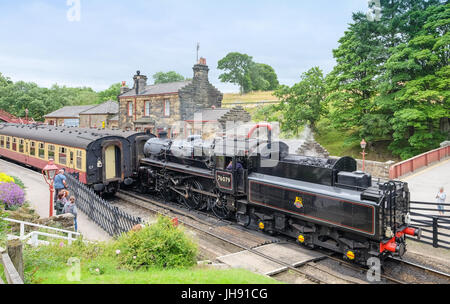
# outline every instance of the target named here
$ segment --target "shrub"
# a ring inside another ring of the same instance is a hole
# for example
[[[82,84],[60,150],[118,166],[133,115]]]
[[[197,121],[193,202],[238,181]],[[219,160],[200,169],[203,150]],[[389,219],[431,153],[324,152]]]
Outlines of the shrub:
[[[0,204],[0,247],[4,247],[8,230],[8,223],[2,219],[5,218],[9,215],[4,211],[4,210]]]
[[[12,182],[8,182],[10,183],[0,183],[0,203],[5,204],[7,208],[9,208],[17,206],[22,206],[25,200],[25,194],[24,192],[19,186]]]
[[[137,232],[132,231],[121,236],[116,243],[117,246],[112,253],[116,255],[120,265],[125,268],[134,269],[145,267],[168,268],[182,268],[192,266],[196,264],[197,248],[194,242],[186,235],[182,229],[174,226],[171,220],[165,217],[159,217],[156,223]]]
[[[15,181],[13,177],[9,176],[4,173],[0,173],[0,183],[15,183]]]
[[[10,177],[13,178],[15,184],[19,186],[21,189],[25,189],[25,186],[23,182],[20,178],[13,176]]]

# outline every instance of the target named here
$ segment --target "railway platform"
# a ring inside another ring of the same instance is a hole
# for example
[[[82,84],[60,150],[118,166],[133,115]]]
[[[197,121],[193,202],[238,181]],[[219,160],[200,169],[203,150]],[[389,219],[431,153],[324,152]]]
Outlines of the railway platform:
[[[49,188],[43,178],[42,174],[30,169],[9,162],[2,159],[0,159],[0,172],[15,176],[21,179],[25,185],[26,189],[26,201],[30,202],[31,206],[35,209],[37,214],[42,218],[47,218],[49,215]],[[79,232],[83,235],[84,239],[91,241],[106,241],[110,239],[110,236],[92,221],[83,213],[79,211],[78,218],[78,224]]]

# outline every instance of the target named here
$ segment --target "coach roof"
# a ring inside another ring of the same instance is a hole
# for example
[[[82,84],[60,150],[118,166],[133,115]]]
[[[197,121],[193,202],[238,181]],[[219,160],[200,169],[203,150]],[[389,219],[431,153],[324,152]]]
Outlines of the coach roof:
[[[8,124],[0,124],[0,135],[12,136],[21,138],[67,146],[86,149],[93,142],[103,139],[116,139],[125,137],[119,136],[116,134],[105,132],[98,132],[98,130],[73,128],[67,127],[57,127],[41,125],[30,125]]]

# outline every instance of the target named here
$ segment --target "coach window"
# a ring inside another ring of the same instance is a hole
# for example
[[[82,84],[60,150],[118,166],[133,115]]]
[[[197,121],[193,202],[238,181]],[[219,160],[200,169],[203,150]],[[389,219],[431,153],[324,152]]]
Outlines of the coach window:
[[[10,149],[11,145],[11,139],[12,138],[8,137],[6,139],[6,148],[9,149]]]
[[[24,141],[23,139],[19,139],[19,151],[20,153],[24,153]]]
[[[76,165],[77,169],[82,169],[82,151],[77,151],[77,163]]]
[[[30,155],[35,156],[36,154],[36,142],[32,141],[31,140],[30,147]]]
[[[17,138],[13,138],[12,149],[13,151],[17,151]]]
[[[53,145],[48,145],[48,158],[49,160],[52,159],[54,160],[55,158],[55,146]]]
[[[67,152],[65,147],[60,147],[59,150],[59,164],[66,165],[67,161],[67,154],[66,154]]]
[[[45,150],[44,145],[43,143],[39,143],[39,158],[44,159],[45,159]]]
[[[0,147],[2,147],[2,149],[5,145],[5,140],[4,136],[1,136],[0,139]]]

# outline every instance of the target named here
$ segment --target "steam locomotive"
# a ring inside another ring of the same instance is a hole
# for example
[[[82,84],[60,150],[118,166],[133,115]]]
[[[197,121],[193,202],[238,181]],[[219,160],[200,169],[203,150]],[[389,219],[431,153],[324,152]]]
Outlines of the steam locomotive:
[[[284,142],[272,141],[272,129],[270,124],[260,124],[254,126],[245,137],[224,137],[205,141],[199,136],[191,136],[184,140],[171,140],[164,137],[148,139],[144,147],[144,156],[139,161],[137,188],[144,193],[150,192],[159,193],[165,200],[178,202],[196,210],[209,210],[222,219],[234,217],[239,225],[261,230],[270,234],[278,233],[295,238],[299,243],[312,248],[317,246],[341,253],[346,259],[365,264],[370,257],[403,256],[406,250],[406,235],[420,237],[421,229],[410,226],[409,208],[410,196],[407,184],[399,181],[375,182],[369,174],[357,171],[356,160],[348,156],[338,159],[315,158],[289,154],[289,148]],[[253,134],[261,129],[267,129],[267,139],[253,138]]]

